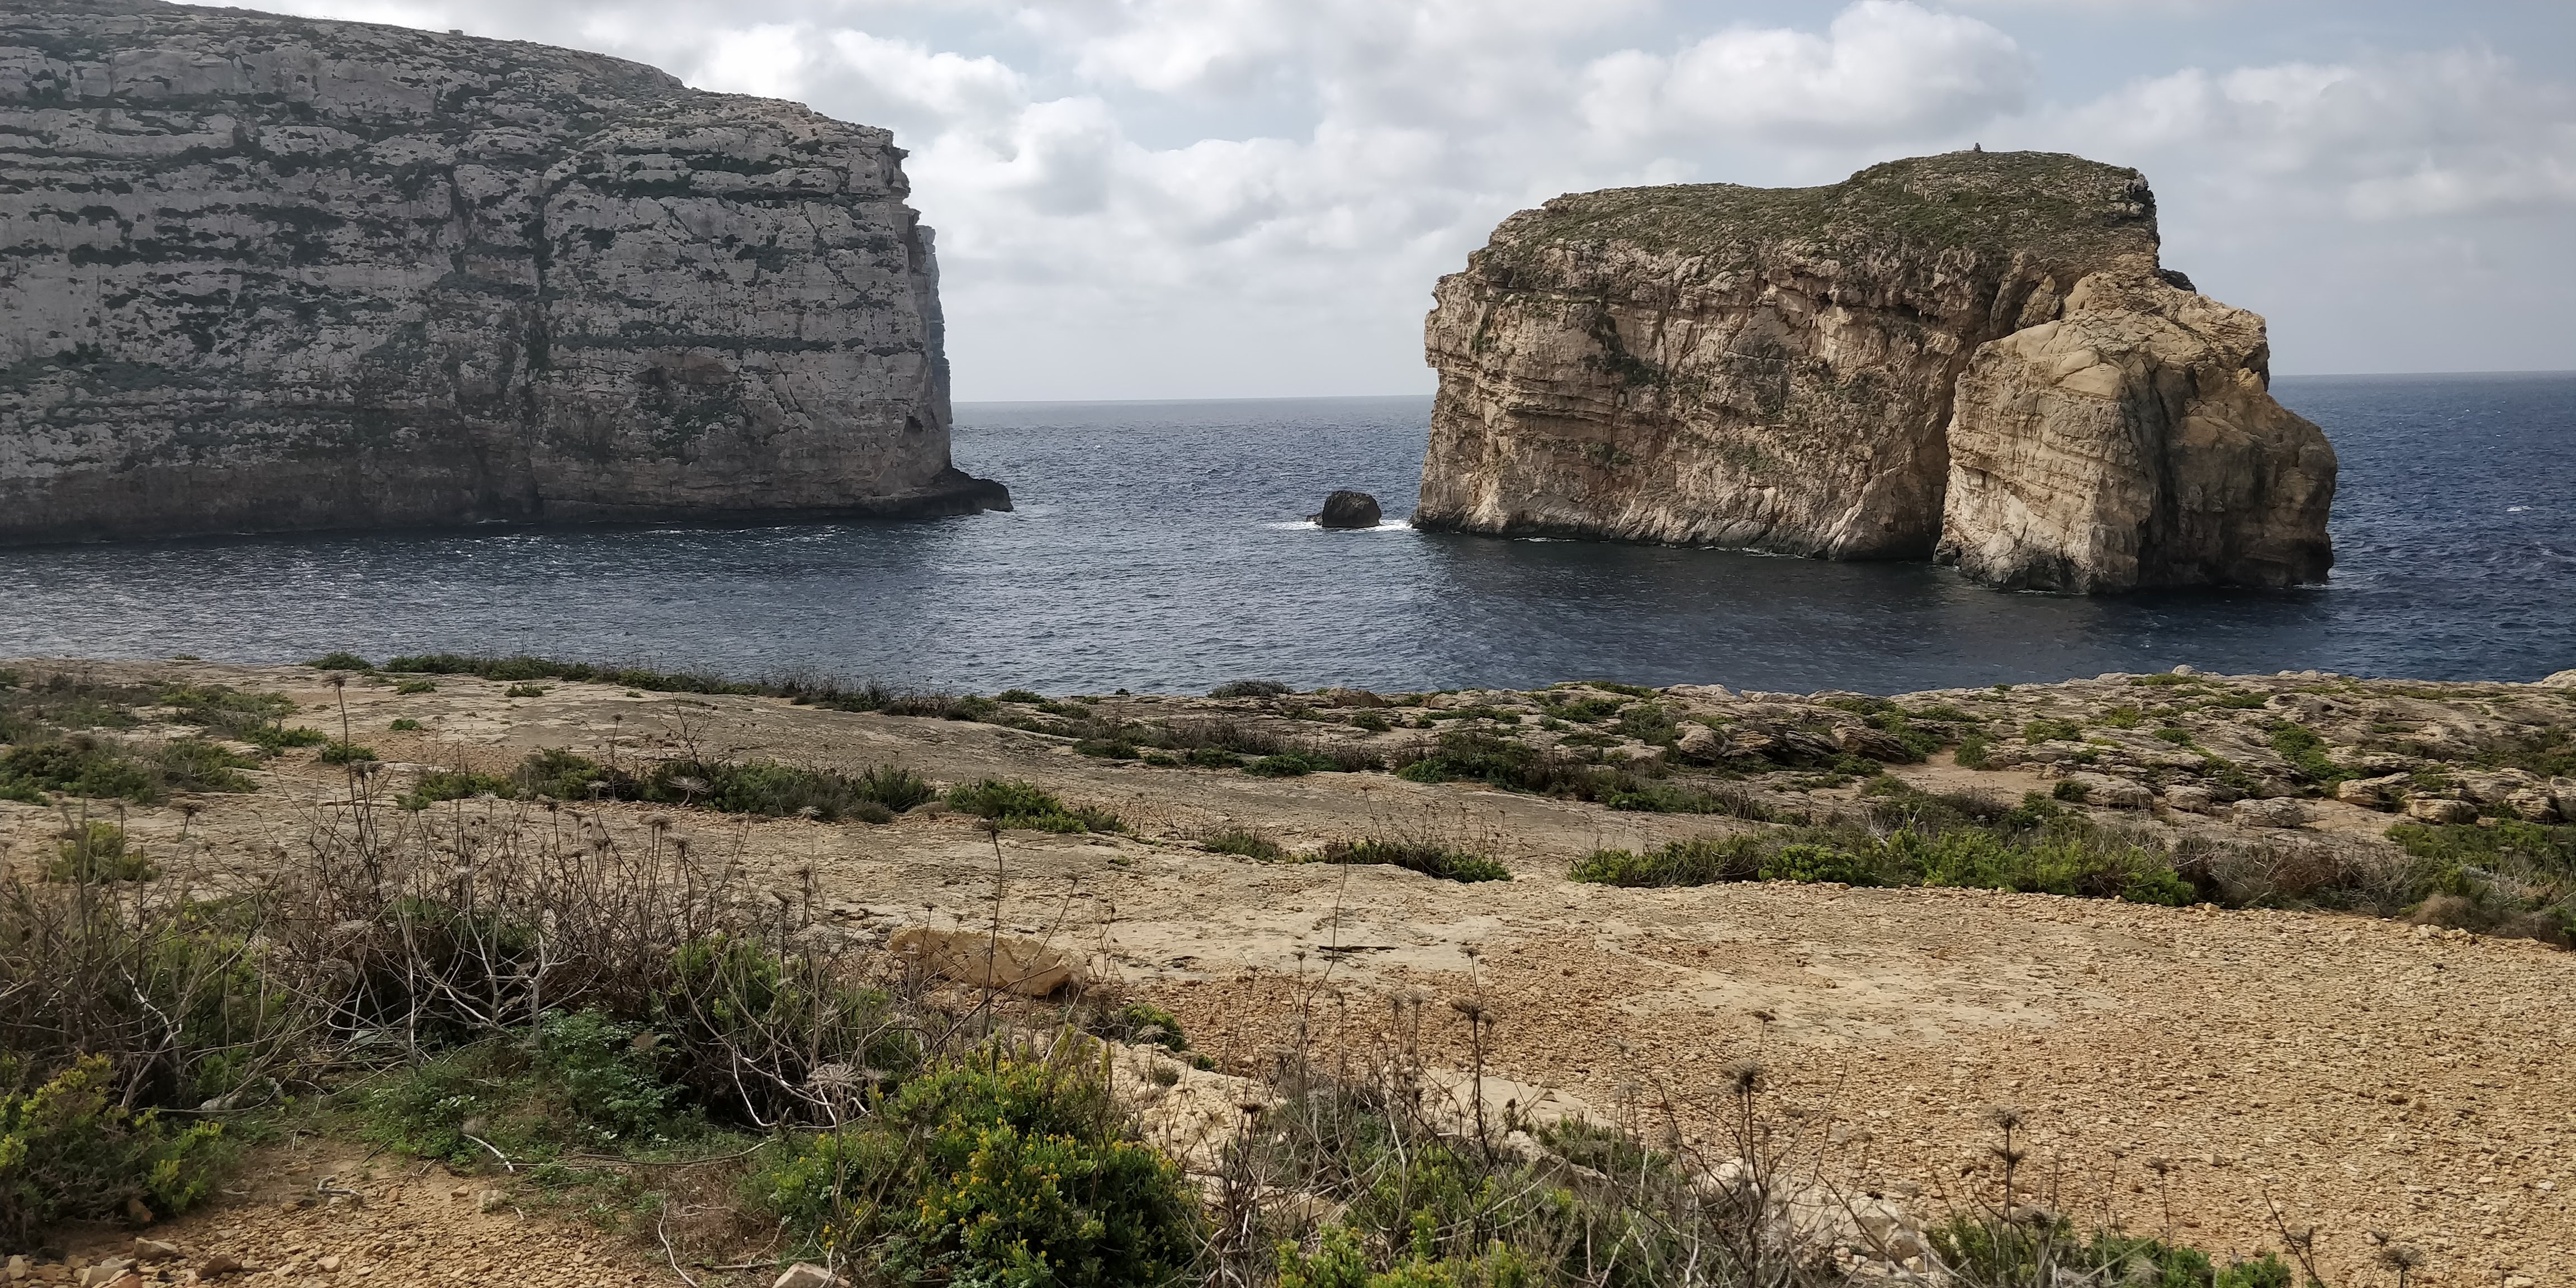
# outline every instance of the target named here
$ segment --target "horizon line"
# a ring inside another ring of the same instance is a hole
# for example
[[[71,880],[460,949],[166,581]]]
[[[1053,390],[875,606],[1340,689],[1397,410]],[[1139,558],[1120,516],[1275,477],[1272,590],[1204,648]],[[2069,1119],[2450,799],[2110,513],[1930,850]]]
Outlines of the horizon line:
[[[1435,396],[1433,392],[1215,395],[1168,397],[1073,397],[1045,398],[953,399],[953,406],[1013,406],[1081,404],[1106,405],[1159,405],[1197,403],[1271,402],[1427,398]],[[2411,371],[2309,372],[2274,373],[2273,379],[2395,379],[2452,377],[2521,377],[2576,376],[2576,368],[2550,369],[2444,370]]]

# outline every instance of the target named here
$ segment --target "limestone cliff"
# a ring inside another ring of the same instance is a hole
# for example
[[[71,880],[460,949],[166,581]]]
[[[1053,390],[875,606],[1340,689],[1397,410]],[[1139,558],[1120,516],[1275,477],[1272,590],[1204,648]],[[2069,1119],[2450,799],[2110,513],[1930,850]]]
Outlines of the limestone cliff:
[[[2270,399],[2262,319],[2204,298],[2158,264],[2153,194],[2138,173],[2069,156],[1972,152],[1886,163],[1824,188],[1769,190],[1717,184],[1628,189],[1563,197],[1508,218],[1465,270],[1440,281],[1425,343],[1440,379],[1416,525],[1432,528],[1734,546],[1837,558],[1941,559],[1996,585],[2086,591],[2214,583],[2283,585],[2323,578],[2336,462],[2321,432]]]
[[[47,0],[0,9],[0,540],[455,523],[962,513],[1009,504],[1002,489],[951,468],[948,390],[930,229],[919,225],[891,136],[785,102],[694,92],[654,68],[545,46],[137,0]]]

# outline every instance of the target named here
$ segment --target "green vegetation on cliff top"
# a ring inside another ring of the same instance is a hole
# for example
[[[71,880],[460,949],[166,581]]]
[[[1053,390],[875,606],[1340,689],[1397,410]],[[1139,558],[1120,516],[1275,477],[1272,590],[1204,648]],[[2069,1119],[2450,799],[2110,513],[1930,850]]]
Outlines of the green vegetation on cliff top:
[[[1749,264],[1770,248],[1794,243],[1814,253],[1883,252],[1900,247],[1918,254],[1956,250],[2001,258],[2022,251],[2042,260],[2090,266],[2121,254],[2153,253],[2158,245],[2153,198],[2138,171],[2064,154],[2029,152],[1962,152],[1881,163],[1836,184],[1805,188],[1760,188],[1729,184],[1687,184],[1615,189],[1562,196],[1507,220],[1482,256],[1500,256],[1511,268],[1532,268],[1537,248],[1569,242],[1621,242],[1651,253],[1705,255],[1713,268]]]

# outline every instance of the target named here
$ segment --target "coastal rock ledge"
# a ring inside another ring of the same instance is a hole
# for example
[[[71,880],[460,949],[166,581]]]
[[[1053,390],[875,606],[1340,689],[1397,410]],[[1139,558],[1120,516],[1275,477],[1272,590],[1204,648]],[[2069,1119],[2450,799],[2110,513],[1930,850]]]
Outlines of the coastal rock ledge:
[[[778,101],[691,91],[662,71],[617,59],[517,42],[134,0],[42,0],[0,8],[0,542],[504,521],[623,521],[952,514],[1009,506],[1005,489],[952,468],[948,384],[931,231],[919,224],[891,135]]]
[[[2280,586],[2322,580],[2332,563],[2327,527],[2337,461],[2322,432],[2271,398],[2263,319],[2200,295],[2183,275],[2159,267],[2154,195],[2138,172],[2059,154],[1965,152],[1885,163],[1819,189],[1684,185],[1567,195],[1507,219],[1464,271],[1441,279],[1425,342],[1440,379],[1415,526],[1504,535],[1542,535],[1736,547],[1841,559],[1935,559],[1993,586],[2089,592],[2186,585]]]

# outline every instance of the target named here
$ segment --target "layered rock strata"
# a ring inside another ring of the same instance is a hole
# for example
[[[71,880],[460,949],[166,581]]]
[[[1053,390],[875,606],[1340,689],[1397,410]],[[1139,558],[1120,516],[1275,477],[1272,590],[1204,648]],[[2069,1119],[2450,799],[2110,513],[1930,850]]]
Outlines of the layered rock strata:
[[[1440,382],[1415,525],[1453,530],[1731,546],[1834,558],[1939,559],[1994,585],[2091,592],[2199,584],[2286,585],[2323,579],[2331,562],[2326,526],[2337,465],[2322,432],[2271,399],[2263,320],[2207,298],[2158,264],[2154,196],[2138,173],[2069,156],[1970,152],[1881,164],[1827,188],[1768,190],[1716,184],[1618,190],[1564,197],[1508,218],[1463,272],[1441,279],[1425,342]]]
[[[131,0],[47,0],[0,11],[0,541],[510,521],[650,520],[969,512],[1008,504],[1006,491],[951,467],[949,403],[931,232],[907,206],[902,154],[886,131],[833,120],[791,103],[692,91],[654,68],[547,46]]]

